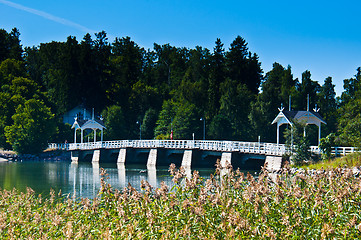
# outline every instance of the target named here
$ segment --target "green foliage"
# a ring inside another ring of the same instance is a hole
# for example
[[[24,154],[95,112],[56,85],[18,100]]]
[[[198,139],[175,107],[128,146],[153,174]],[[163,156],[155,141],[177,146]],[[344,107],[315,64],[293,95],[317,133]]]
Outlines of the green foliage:
[[[304,110],[308,109],[307,108],[307,98],[309,95],[309,104],[310,110],[318,101],[318,94],[321,90],[321,87],[318,82],[311,79],[311,75],[310,71],[306,70],[306,71],[302,73],[302,82],[297,84],[298,92],[297,90],[296,98],[294,102],[295,109]]]
[[[128,134],[127,133],[127,129],[125,120],[123,112],[121,107],[116,105],[112,105],[114,106],[107,107],[102,113],[103,118],[104,116],[104,121],[106,128],[104,131],[104,138],[108,140],[115,140],[126,139]]]
[[[163,102],[163,104],[162,109],[159,114],[159,115],[154,132],[155,137],[158,139],[158,136],[162,135],[163,136],[169,136],[171,131],[173,119],[176,113],[176,105],[174,101],[170,100]]]
[[[320,112],[327,123],[326,127],[322,125],[323,135],[327,135],[331,133],[335,133],[337,130],[337,118],[338,118],[336,98],[334,97],[336,96],[335,89],[335,85],[331,83],[332,82],[332,78],[330,77],[326,78],[319,94],[319,102]]]
[[[220,100],[221,104],[220,113],[227,117],[231,124],[233,131],[234,131],[233,138],[239,140],[241,139],[246,141],[254,138],[254,136],[250,125],[248,116],[250,112],[251,107],[251,103],[254,99],[255,95],[248,89],[246,85],[242,84],[238,84],[234,81],[227,79],[221,86],[222,96]]]
[[[20,105],[16,110],[16,112],[12,117],[14,123],[10,126],[5,126],[5,135],[8,142],[12,145],[14,150],[18,153],[39,153],[47,147],[48,139],[55,133],[56,129],[56,125],[54,119],[54,115],[51,113],[50,108],[46,107],[42,101],[34,99],[30,99],[25,102],[24,105]]]
[[[330,134],[324,138],[321,138],[320,141],[319,147],[321,151],[322,155],[322,159],[325,161],[326,160],[330,160],[331,156],[332,147],[334,144],[335,139],[335,135],[336,134],[332,133]]]
[[[74,139],[74,130],[70,128],[72,127],[71,125],[67,123],[65,125],[61,120],[63,119],[58,119],[56,123],[56,131],[54,135],[49,140],[49,142],[55,143],[59,143],[72,142],[72,139]]]
[[[171,100],[164,103],[158,119],[154,134],[158,140],[160,135],[164,136],[170,136],[171,130],[173,130],[173,139],[191,139],[194,132],[196,136],[201,136],[201,130],[202,122],[200,122],[200,115],[197,111],[195,105],[188,102],[175,102]]]
[[[252,54],[248,50],[248,44],[244,38],[237,36],[235,40],[231,43],[229,51],[226,55],[226,64],[228,71],[228,77],[232,80],[238,83],[244,84],[253,94],[257,94],[263,77],[262,75],[263,71],[262,70],[256,54]]]
[[[14,29],[9,33],[2,29],[0,33],[0,79],[1,87],[0,100],[5,109],[0,110],[0,143],[3,147],[5,139],[2,134],[4,127],[13,124],[11,117],[19,105],[30,99],[41,99],[59,118],[67,111],[78,105],[83,105],[88,108],[94,108],[99,112],[113,105],[121,107],[126,131],[116,135],[129,139],[137,136],[136,121],[143,121],[142,133],[149,138],[162,136],[166,138],[174,126],[174,136],[180,138],[191,138],[193,132],[198,136],[202,136],[202,125],[198,118],[205,117],[208,137],[252,141],[260,136],[263,141],[275,142],[276,128],[270,123],[278,113],[277,109],[282,104],[286,107],[291,95],[293,110],[305,110],[309,94],[311,110],[317,102],[321,114],[328,124],[322,127],[322,135],[326,135],[339,129],[341,144],[353,145],[361,142],[357,135],[359,122],[357,112],[358,101],[361,97],[360,90],[361,68],[357,68],[357,75],[344,81],[345,91],[336,104],[334,87],[331,77],[326,79],[322,87],[311,78],[311,72],[307,70],[303,73],[301,82],[293,78],[290,66],[286,67],[274,62],[273,69],[264,75],[258,55],[250,51],[246,40],[240,36],[235,37],[229,47],[225,47],[221,40],[217,38],[212,52],[199,46],[192,49],[165,44],[161,45],[155,43],[153,48],[146,50],[133,41],[130,37],[116,38],[113,43],[108,42],[106,31],[101,31],[93,36],[86,34],[81,42],[71,35],[63,42],[42,43],[38,47],[26,48],[23,55],[18,29]],[[217,128],[222,122],[223,134]],[[336,111],[340,105],[342,110]],[[152,113],[146,113],[152,108]],[[157,124],[153,125],[155,117]]]
[[[194,104],[187,102],[181,102],[183,103],[178,102],[176,105],[176,109],[175,114],[172,125],[173,131],[173,139],[191,139],[194,132],[196,136],[201,136],[200,131],[202,124],[199,119],[200,119],[200,114],[198,113],[196,108]]]
[[[16,77],[24,77],[24,78],[28,76],[24,63],[18,60],[10,59],[6,59],[0,63],[0,82],[1,86],[5,84],[10,84],[13,78]]]
[[[45,95],[41,92],[39,87],[33,80],[29,79],[23,62],[16,60],[12,59],[8,59],[3,61],[0,65],[0,78],[1,82],[0,99],[0,103],[2,107],[0,109],[0,147],[8,149],[12,147],[9,143],[14,142],[7,139],[5,132],[5,128],[14,124],[14,121],[12,117],[16,114],[16,109],[24,105],[26,101],[31,99],[42,100],[46,99]],[[49,139],[45,139],[46,143]],[[50,136],[52,133],[50,130]]]
[[[220,140],[228,140],[233,138],[233,135],[234,129],[233,129],[229,120],[227,117],[221,114],[217,114],[213,119],[209,125],[208,130],[208,135],[211,139]]]
[[[286,142],[286,146],[290,149],[293,154],[291,157],[291,160],[294,165],[299,166],[303,164],[311,159],[310,144],[306,137],[303,134],[306,127],[306,123],[301,122],[293,121],[293,124],[290,129],[287,129],[285,133]]]
[[[357,68],[357,73],[354,78],[344,80],[344,85],[345,91],[341,97],[341,106],[338,110],[339,116],[338,121],[338,125],[339,143],[346,146],[354,146],[361,147],[361,94],[360,82],[361,78],[361,68]]]
[[[196,109],[195,105],[188,102],[175,102],[171,100],[164,103],[158,119],[156,128],[155,129],[155,135],[158,140],[160,135],[165,136],[169,136],[173,129],[173,133],[174,139],[191,139],[194,132],[196,136],[200,136],[200,129],[202,124],[200,121],[200,116]]]
[[[296,85],[297,81],[293,79],[290,65],[286,69],[278,63],[274,63],[272,70],[267,73],[263,82],[261,86],[263,91],[258,95],[257,100],[250,105],[252,105],[249,117],[253,128],[264,141],[269,142],[276,142],[275,126],[271,124],[273,120],[278,113],[279,112],[277,108],[281,106],[281,103],[287,110],[287,104],[289,104],[289,96],[291,96],[294,100],[297,93],[296,89]]]
[[[129,102],[131,111],[135,112],[138,116],[140,116],[144,115],[146,111],[150,108],[159,108],[159,105],[161,105],[160,99],[158,97],[158,92],[157,88],[152,87],[140,81],[138,81],[133,85],[131,89],[131,93],[129,98]]]
[[[220,105],[220,97],[221,99],[220,87],[221,83],[225,81],[226,75],[225,56],[223,44],[218,37],[215,43],[216,44],[211,60],[211,67],[209,79],[208,98],[208,102],[209,108],[208,106],[209,115],[212,116],[216,115],[219,111]]]
[[[293,162],[295,166],[299,166],[310,160],[311,160],[310,145],[308,140],[304,137],[302,138],[300,138],[299,141],[295,142],[294,148],[293,153],[294,151],[294,155],[292,157],[292,162]]]
[[[20,34],[17,28],[13,28],[11,32],[7,33],[5,29],[0,29],[0,63],[6,59],[10,59],[21,60],[23,51],[21,46],[19,36],[20,38]]]
[[[358,69],[357,67],[357,72],[354,78],[346,79],[344,81],[344,85],[343,87],[345,91],[342,93],[341,98],[341,104],[343,105],[348,103],[351,101],[361,97],[360,93],[361,87],[361,67],[359,67]]]
[[[158,112],[154,109],[151,108],[147,110],[143,119],[142,126],[142,137],[145,139],[153,139],[154,137],[154,129],[156,126],[156,124],[158,116]]]
[[[338,121],[339,127],[339,139],[342,144],[348,146],[360,146],[361,141],[361,98],[356,99],[351,101],[339,109],[340,114],[339,123]]]

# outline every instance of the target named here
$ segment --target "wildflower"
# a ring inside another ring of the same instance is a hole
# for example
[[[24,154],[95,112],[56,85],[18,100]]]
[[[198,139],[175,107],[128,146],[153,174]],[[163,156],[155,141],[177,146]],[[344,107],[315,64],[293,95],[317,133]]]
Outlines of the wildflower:
[[[35,224],[38,224],[40,222],[41,218],[40,214],[37,212],[36,212],[34,216],[34,220]]]
[[[352,219],[349,221],[348,226],[350,227],[354,227],[356,224],[357,219],[355,215],[354,215]]]
[[[174,163],[173,163],[171,164],[170,165],[169,170],[168,170],[172,176],[174,176],[176,172],[176,167]]]
[[[274,231],[269,227],[268,227],[265,233],[266,236],[271,238],[272,239],[276,239],[276,235]],[[258,227],[254,229],[254,234],[257,235],[258,231],[257,233],[258,228]]]
[[[179,184],[179,180],[184,177],[186,176],[185,171],[185,170],[182,166],[178,169],[180,170],[175,170],[175,168],[173,168],[170,170],[173,174],[172,173],[173,177],[172,181],[177,184],[178,182]]]
[[[55,215],[53,219],[52,225],[53,224],[55,226],[57,226],[61,224],[63,220],[61,216],[59,215]]]
[[[330,224],[326,223],[325,223],[322,228],[321,231],[321,238],[325,239],[326,238],[331,234],[335,231],[334,230]]]
[[[64,231],[66,232],[64,233],[65,235],[68,239],[72,237],[73,231],[73,229],[72,222],[70,221],[66,223],[66,227]]]
[[[190,205],[191,207],[191,202],[187,199],[185,199],[182,204],[182,208],[185,209],[187,209]]]
[[[221,171],[223,168],[220,163],[220,161],[219,157],[216,161],[215,168],[216,166],[216,170],[215,171],[216,175],[220,175]]]
[[[282,221],[281,219],[282,224],[288,226],[290,222],[289,221],[289,215],[283,214]]]
[[[103,233],[101,235],[101,239],[111,239],[111,231],[108,226]]]

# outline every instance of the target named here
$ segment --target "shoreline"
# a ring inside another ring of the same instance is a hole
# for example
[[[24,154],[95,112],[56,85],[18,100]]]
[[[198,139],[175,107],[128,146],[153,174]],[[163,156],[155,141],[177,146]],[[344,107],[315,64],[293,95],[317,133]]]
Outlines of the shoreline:
[[[26,161],[69,161],[70,159],[70,152],[58,150],[52,151],[48,151],[38,154],[22,154],[18,155],[13,151],[7,151],[1,150],[0,153],[0,162],[16,162],[21,161],[19,162]]]

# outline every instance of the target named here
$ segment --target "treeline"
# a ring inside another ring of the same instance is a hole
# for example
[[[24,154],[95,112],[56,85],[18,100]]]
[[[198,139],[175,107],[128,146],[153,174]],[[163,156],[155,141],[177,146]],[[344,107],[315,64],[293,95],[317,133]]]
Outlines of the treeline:
[[[32,134],[37,133],[44,140],[61,142],[72,138],[70,127],[62,125],[61,118],[64,113],[79,105],[94,109],[98,114],[103,116],[107,127],[104,139],[134,139],[139,137],[139,127],[136,123],[141,123],[141,132],[144,139],[160,138],[169,140],[172,129],[174,139],[191,139],[194,132],[196,140],[203,137],[203,123],[206,122],[206,139],[257,141],[259,135],[262,141],[275,142],[276,127],[271,125],[282,103],[287,110],[290,96],[292,100],[292,110],[305,110],[309,93],[312,108],[317,105],[327,124],[322,130],[322,136],[338,131],[340,144],[347,145],[359,144],[360,134],[361,122],[354,124],[361,110],[360,67],[355,77],[345,80],[345,92],[337,100],[331,77],[326,78],[322,86],[312,79],[309,71],[303,72],[301,80],[293,77],[291,69],[274,62],[272,70],[264,74],[257,54],[251,52],[245,39],[238,35],[227,49],[218,38],[212,50],[198,46],[194,49],[174,47],[169,44],[159,45],[155,43],[153,49],[144,49],[128,37],[118,38],[110,44],[104,31],[96,33],[94,37],[87,33],[81,41],[70,35],[65,42],[42,43],[41,46],[21,48],[18,29],[13,29],[10,33],[0,29],[0,78],[1,86],[0,101],[3,106],[0,113],[0,146],[4,148],[11,146],[18,150],[40,139],[30,139]],[[310,139],[316,138],[316,130],[309,126]]]

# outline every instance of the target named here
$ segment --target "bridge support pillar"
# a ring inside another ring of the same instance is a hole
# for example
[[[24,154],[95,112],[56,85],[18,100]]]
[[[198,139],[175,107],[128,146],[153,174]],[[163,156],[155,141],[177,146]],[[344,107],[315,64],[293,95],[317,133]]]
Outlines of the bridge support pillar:
[[[282,157],[278,156],[266,156],[265,165],[267,170],[270,171],[276,171],[281,169],[282,163]]]
[[[156,166],[157,154],[157,149],[151,149],[149,153],[147,165],[148,169],[150,167],[154,167]]]
[[[192,150],[185,150],[184,153],[182,160],[182,167],[187,168],[191,168],[192,154]]]
[[[100,157],[100,150],[98,149],[99,150],[94,150],[93,156],[92,159],[92,163],[99,163]]]
[[[126,156],[126,148],[121,148],[123,149],[120,149],[117,161],[117,163],[120,163],[125,164]]]
[[[220,163],[223,168],[227,167],[227,163],[230,164],[232,164],[231,159],[232,161],[232,153],[230,152],[223,152],[221,157],[221,161]]]
[[[78,163],[79,157],[79,151],[71,151],[71,159],[72,163]]]

